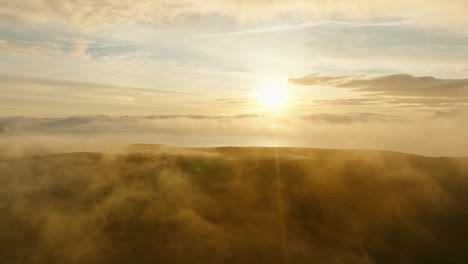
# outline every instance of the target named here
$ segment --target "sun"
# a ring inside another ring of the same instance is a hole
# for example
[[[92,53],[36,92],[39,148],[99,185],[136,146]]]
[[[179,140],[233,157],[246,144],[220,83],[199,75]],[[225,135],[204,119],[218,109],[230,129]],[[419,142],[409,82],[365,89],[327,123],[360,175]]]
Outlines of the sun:
[[[286,90],[283,85],[277,84],[271,84],[271,83],[263,86],[258,92],[257,96],[260,102],[266,107],[272,109],[276,109],[282,106],[286,102],[287,96]]]

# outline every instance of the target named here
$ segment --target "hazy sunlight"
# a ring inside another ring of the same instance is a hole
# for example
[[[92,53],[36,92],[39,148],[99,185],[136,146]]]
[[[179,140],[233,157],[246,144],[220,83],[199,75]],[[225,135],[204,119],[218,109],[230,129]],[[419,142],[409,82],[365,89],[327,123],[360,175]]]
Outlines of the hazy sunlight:
[[[272,83],[264,85],[258,92],[258,95],[257,95],[260,102],[265,106],[269,108],[276,109],[282,106],[286,102],[287,96],[286,89],[282,86],[279,84],[270,84]]]

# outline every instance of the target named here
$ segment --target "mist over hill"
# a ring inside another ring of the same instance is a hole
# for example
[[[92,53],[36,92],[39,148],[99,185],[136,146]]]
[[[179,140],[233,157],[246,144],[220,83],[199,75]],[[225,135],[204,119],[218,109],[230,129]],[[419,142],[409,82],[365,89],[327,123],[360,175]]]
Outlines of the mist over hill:
[[[383,151],[307,149],[295,148],[176,148],[152,145],[133,145],[123,150],[112,152],[82,152],[14,157],[3,157],[0,162],[0,263],[7,263],[468,263],[468,158],[437,158]]]

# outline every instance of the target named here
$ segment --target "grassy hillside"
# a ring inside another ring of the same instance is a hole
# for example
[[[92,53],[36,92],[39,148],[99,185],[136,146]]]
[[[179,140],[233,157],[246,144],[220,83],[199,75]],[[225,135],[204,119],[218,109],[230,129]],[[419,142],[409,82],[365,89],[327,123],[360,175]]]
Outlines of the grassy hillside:
[[[468,158],[431,158],[394,152],[279,148],[245,148],[179,149],[139,144],[119,153],[70,153],[0,160],[0,263],[426,263],[468,263]]]

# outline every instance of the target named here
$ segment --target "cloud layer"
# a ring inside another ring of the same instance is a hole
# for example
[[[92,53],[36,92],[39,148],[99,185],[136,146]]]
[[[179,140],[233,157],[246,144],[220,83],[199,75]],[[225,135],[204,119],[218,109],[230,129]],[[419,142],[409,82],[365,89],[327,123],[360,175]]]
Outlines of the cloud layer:
[[[427,119],[416,119],[409,117],[375,113],[313,113],[294,116],[250,115],[217,116],[211,115],[163,115],[141,116],[82,116],[37,118],[27,117],[16,117],[0,118],[0,147],[4,153],[21,153],[23,149],[46,149],[51,146],[55,146],[54,151],[60,151],[61,146],[77,145],[73,148],[83,151],[88,148],[97,149],[93,146],[139,143],[164,144],[179,146],[286,146],[331,148],[342,149],[382,149],[436,156],[462,156],[468,154],[468,146],[465,142],[468,117],[466,112],[439,111],[434,113],[429,111]]]
[[[468,97],[468,79],[441,79],[429,76],[420,77],[407,74],[397,74],[374,77],[370,76],[327,76],[316,73],[299,78],[293,78],[288,81],[298,85],[327,85],[337,87],[349,88],[358,91],[376,93],[380,95],[403,96],[434,97]]]
[[[393,18],[400,16],[419,26],[426,27],[433,26],[440,27],[463,28],[466,24],[467,20],[463,11],[468,6],[465,0],[443,1],[438,0],[405,2],[397,1],[326,1],[282,0],[266,1],[262,0],[250,1],[239,0],[235,1],[223,1],[213,0],[195,1],[191,0],[169,1],[162,0],[154,1],[140,1],[136,2],[124,0],[114,1],[46,1],[1,1],[0,6],[0,15],[21,21],[37,24],[47,24],[60,23],[77,27],[102,27],[126,24],[149,24],[155,26],[169,26],[182,23],[192,18],[214,14],[231,18],[243,23],[254,21],[263,21],[281,17],[292,18],[291,14],[295,14],[296,19],[304,20],[308,18],[321,19],[333,19],[337,17],[346,19],[373,20]]]
[[[414,107],[420,106],[448,108],[452,107],[459,108],[466,108],[468,105],[468,79],[442,79],[429,76],[421,77],[414,76],[407,74],[398,74],[379,76],[368,76],[364,75],[348,76],[328,76],[316,73],[299,78],[293,78],[288,80],[293,84],[307,86],[325,86],[348,89],[352,91],[364,94],[366,98],[356,99],[344,99],[332,101],[321,101],[324,103],[332,103],[348,105],[369,105],[381,103]]]

